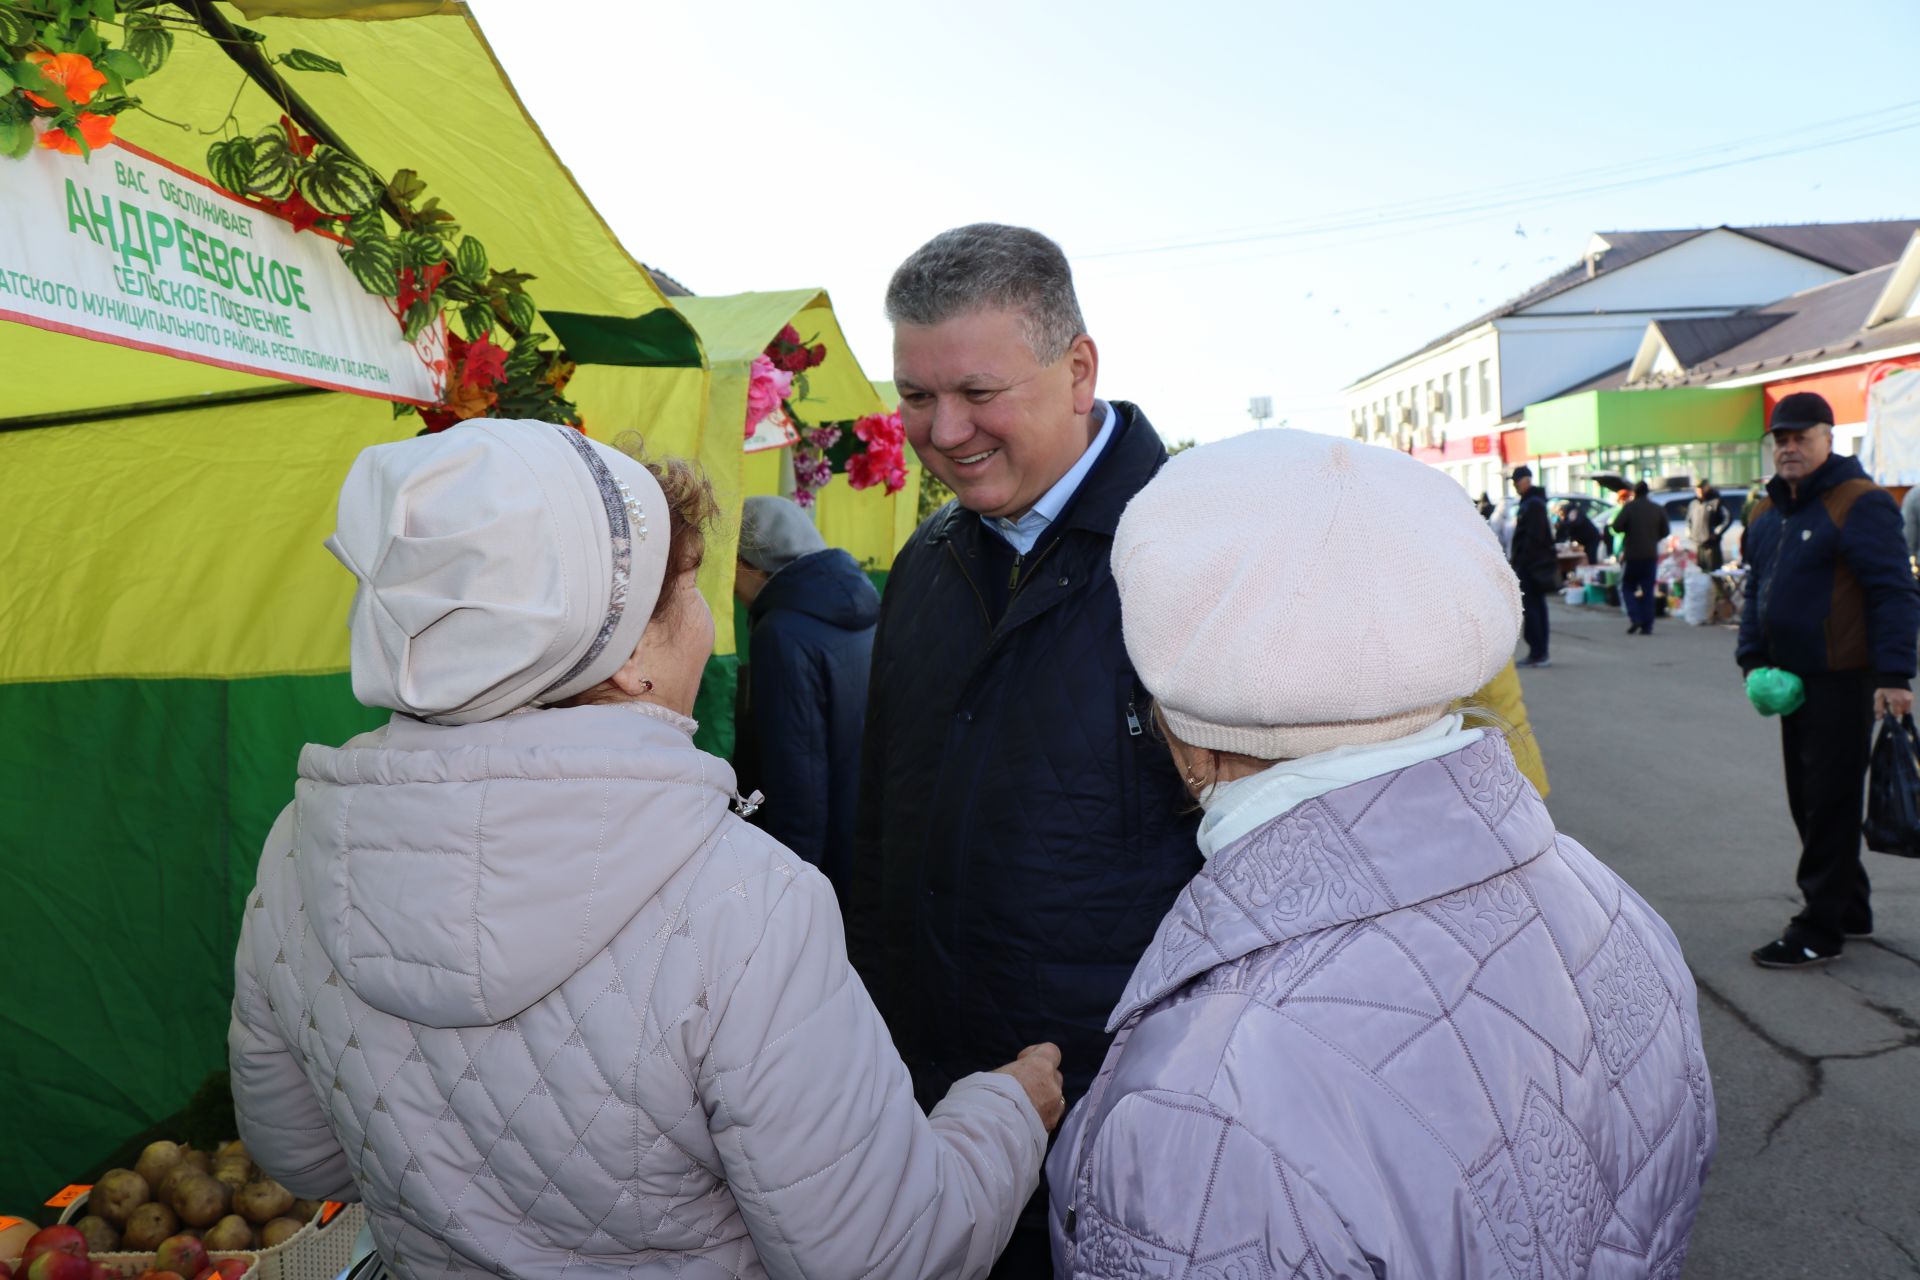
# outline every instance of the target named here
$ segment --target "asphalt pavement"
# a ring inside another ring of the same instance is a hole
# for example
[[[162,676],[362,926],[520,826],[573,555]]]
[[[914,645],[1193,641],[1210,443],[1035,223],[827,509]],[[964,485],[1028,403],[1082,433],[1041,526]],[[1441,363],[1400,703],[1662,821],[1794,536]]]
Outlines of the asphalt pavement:
[[[1561,831],[1579,840],[1638,889],[1674,928],[1698,983],[1704,1036],[1718,1106],[1719,1144],[1685,1273],[1688,1280],[1920,1276],[1920,862],[1865,852],[1874,887],[1876,937],[1848,943],[1842,960],[1809,973],[1761,970],[1748,960],[1750,950],[1774,938],[1799,905],[1792,876],[1798,848],[1783,789],[1778,723],[1752,711],[1733,660],[1734,630],[1660,618],[1651,637],[1627,636],[1621,611],[1552,605],[1551,667],[1522,672],[1526,703],[1550,773],[1549,806]]]

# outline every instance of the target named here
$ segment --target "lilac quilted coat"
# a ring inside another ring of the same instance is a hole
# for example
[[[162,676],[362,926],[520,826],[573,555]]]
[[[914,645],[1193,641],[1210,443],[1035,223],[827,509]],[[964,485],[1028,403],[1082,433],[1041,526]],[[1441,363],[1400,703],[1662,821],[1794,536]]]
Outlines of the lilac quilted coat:
[[[1579,845],[1556,834],[1546,809],[1499,738],[1488,736],[1451,754],[1306,801],[1218,853],[1165,918],[1112,1021],[1121,1031],[1091,1092],[1068,1119],[1047,1165],[1056,1274],[1065,1277],[1392,1277],[1396,1280],[1678,1277],[1716,1139],[1714,1106],[1691,979],[1673,934],[1638,895]]]
[[[681,724],[619,706],[531,712],[457,728],[400,718],[339,748],[305,747],[294,802],[269,834],[239,945],[229,1060],[241,1133],[256,1160],[300,1196],[365,1199],[378,1248],[400,1275],[553,1277],[980,1276],[991,1265],[1037,1181],[1046,1134],[1019,1084],[1004,1074],[963,1078],[929,1117],[920,1110],[886,1027],[848,964],[833,890],[818,872],[728,811],[735,777],[724,763],[695,749]]]

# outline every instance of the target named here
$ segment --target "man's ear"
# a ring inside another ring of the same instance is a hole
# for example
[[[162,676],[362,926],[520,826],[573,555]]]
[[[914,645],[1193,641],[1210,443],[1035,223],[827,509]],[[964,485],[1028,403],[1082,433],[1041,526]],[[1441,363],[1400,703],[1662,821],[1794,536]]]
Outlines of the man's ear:
[[[1066,356],[1072,376],[1074,413],[1082,415],[1091,414],[1095,400],[1098,368],[1098,354],[1096,345],[1090,336],[1083,334],[1076,337]]]

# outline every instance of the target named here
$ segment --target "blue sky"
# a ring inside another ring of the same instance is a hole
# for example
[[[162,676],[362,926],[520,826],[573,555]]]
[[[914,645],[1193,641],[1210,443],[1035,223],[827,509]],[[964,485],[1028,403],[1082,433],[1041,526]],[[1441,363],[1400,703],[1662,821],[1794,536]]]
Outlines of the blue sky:
[[[1166,437],[1218,438],[1247,428],[1246,399],[1264,393],[1293,425],[1341,429],[1340,387],[1576,259],[1593,230],[1920,216],[1920,80],[1914,77],[1920,10],[1900,0],[1849,3],[1527,4],[1068,3],[612,3],[476,0],[474,9],[532,112],[630,250],[703,294],[824,285],[868,374],[890,376],[890,337],[879,307],[887,276],[904,255],[942,228],[979,219],[1024,223],[1053,235],[1073,257],[1084,313],[1102,352],[1101,392],[1140,403]],[[1663,177],[1793,147],[1801,153]],[[1238,241],[1183,250],[1139,252],[1198,241]]]

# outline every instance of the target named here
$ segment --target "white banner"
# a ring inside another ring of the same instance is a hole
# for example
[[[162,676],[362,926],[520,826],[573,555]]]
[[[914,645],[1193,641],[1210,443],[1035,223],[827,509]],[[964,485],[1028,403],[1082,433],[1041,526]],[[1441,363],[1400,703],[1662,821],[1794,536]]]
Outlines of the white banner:
[[[338,239],[311,231],[296,233],[289,223],[137,148],[116,142],[85,159],[38,148],[19,160],[0,159],[0,318],[280,379],[414,403],[438,403],[444,376],[444,328],[437,323],[416,345],[405,342],[390,300],[367,294],[337,255]]]
[[[1872,474],[1884,485],[1912,485],[1920,482],[1920,370],[1895,370],[1870,386],[1868,394],[1868,436]]]

